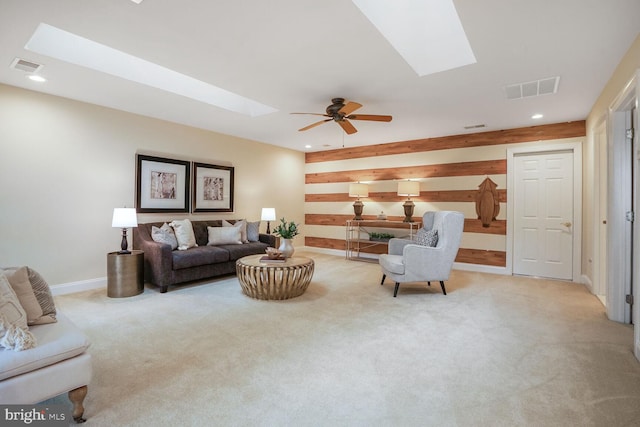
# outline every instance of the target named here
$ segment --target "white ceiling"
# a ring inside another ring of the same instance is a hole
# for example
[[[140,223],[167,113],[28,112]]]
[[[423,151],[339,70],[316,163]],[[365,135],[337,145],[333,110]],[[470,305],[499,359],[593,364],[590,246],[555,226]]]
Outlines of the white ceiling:
[[[640,0],[453,0],[478,63],[430,75],[419,77],[350,0],[145,0],[139,5],[129,0],[0,0],[0,82],[12,85],[302,151],[312,151],[502,129],[584,119],[618,63],[639,33]],[[40,22],[51,25],[212,84],[279,109],[274,113],[252,118],[163,91],[70,64],[23,49]],[[323,112],[335,96],[364,104],[356,113],[393,115],[392,123],[353,121],[359,132],[347,136],[336,123],[330,122],[302,133],[296,130],[321,118],[288,114],[292,112]],[[557,94],[513,100],[506,99],[505,85],[561,76]],[[44,64],[41,74],[49,81],[37,84],[25,78],[25,73],[8,67],[16,57]],[[464,130],[464,126],[486,124],[484,129]],[[542,120],[531,120],[533,113],[545,114]]]

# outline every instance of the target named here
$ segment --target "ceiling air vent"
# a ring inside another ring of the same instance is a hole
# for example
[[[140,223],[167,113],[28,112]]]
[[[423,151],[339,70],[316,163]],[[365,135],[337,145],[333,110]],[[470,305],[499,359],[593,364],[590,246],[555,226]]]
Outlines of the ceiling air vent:
[[[514,84],[506,86],[505,89],[507,99],[518,99],[528,97],[552,94],[557,93],[559,81],[559,76],[547,78],[534,81]]]
[[[464,129],[468,130],[470,129],[474,129],[483,128],[487,126],[484,124],[476,124],[474,125],[470,125],[464,126]]]
[[[18,58],[15,58],[9,67],[19,70],[31,73],[35,73],[40,70],[43,66],[42,64],[38,64],[33,62]]]

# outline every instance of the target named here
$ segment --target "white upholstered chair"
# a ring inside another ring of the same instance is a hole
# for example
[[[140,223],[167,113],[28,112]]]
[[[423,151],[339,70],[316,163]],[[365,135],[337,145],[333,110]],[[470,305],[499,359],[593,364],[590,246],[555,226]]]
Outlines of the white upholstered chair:
[[[451,211],[436,211],[423,214],[423,229],[418,231],[418,236],[428,234],[429,231],[437,230],[437,244],[433,247],[422,244],[418,244],[418,240],[393,238],[389,241],[388,254],[380,255],[379,261],[383,274],[381,285],[383,285],[387,276],[395,281],[394,298],[397,295],[400,283],[426,281],[429,286],[431,281],[439,281],[443,292],[446,296],[445,283],[449,278],[453,263],[456,257],[461,240],[464,226],[464,216],[461,212]]]

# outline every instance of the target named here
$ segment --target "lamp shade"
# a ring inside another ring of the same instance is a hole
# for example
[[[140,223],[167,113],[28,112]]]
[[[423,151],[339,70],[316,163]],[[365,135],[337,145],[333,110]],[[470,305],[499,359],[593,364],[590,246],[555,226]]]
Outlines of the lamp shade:
[[[351,183],[349,186],[349,196],[352,197],[368,197],[368,186],[367,184],[357,183]]]
[[[114,208],[113,216],[112,221],[112,227],[116,228],[122,228],[137,227],[137,223],[136,208]]]
[[[275,208],[262,208],[261,216],[261,220],[266,221],[272,221],[276,220],[276,215]]]
[[[420,195],[420,183],[417,181],[410,181],[402,181],[398,182],[397,195],[402,196],[416,196]]]

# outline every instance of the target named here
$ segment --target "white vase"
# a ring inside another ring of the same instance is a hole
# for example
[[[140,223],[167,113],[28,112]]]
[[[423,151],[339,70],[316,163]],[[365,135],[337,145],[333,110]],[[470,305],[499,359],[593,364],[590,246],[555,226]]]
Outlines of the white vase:
[[[281,243],[279,249],[278,247],[279,250],[285,258],[289,258],[294,255],[295,250],[292,243],[293,239],[287,239],[281,238]]]

